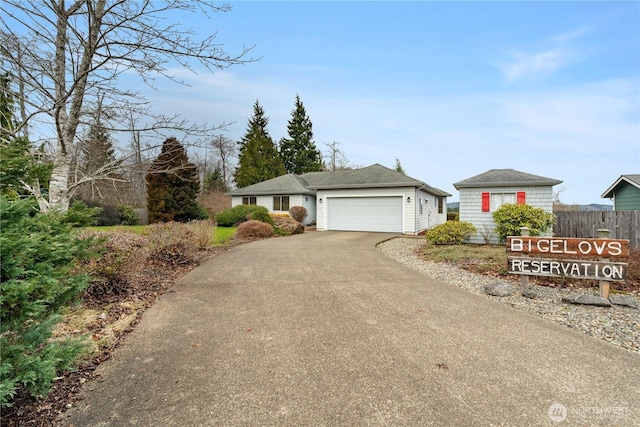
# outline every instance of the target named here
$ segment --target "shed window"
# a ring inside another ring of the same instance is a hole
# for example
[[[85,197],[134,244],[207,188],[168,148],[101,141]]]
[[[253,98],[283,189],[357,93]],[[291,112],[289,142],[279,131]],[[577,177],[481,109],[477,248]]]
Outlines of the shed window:
[[[419,200],[419,214],[422,215],[423,213],[423,199],[421,198],[417,199]]]
[[[438,200],[438,213],[440,214],[444,213],[444,199],[443,197],[439,197]]]
[[[525,192],[511,193],[495,193],[484,192],[482,195],[482,212],[493,212],[499,209],[502,205],[507,204],[525,204],[526,198]]]
[[[257,198],[254,196],[250,196],[252,197],[243,197],[242,200],[242,204],[245,205],[256,205],[257,203]]]
[[[274,197],[273,198],[273,210],[276,211],[288,211],[289,209],[290,204],[289,200],[289,196],[276,196]]]

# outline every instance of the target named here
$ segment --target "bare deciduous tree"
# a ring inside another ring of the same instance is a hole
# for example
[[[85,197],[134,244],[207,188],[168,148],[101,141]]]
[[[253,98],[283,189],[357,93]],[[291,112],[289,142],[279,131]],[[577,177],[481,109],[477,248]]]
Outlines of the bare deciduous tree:
[[[324,164],[324,169],[326,170],[333,171],[350,169],[354,168],[350,163],[342,151],[337,147],[341,144],[335,141],[331,143],[322,143],[328,147],[328,153],[324,156],[327,160]]]
[[[174,0],[170,1],[148,0],[52,0],[44,2],[37,0],[3,0],[0,4],[0,50],[20,88],[24,108],[22,128],[40,120],[52,124],[55,134],[55,163],[48,194],[49,200],[41,206],[63,210],[68,208],[72,187],[78,184],[72,181],[73,154],[76,150],[79,128],[85,123],[86,111],[95,111],[100,94],[107,94],[101,99],[105,129],[109,131],[131,131],[150,132],[166,130],[179,130],[191,135],[207,136],[221,127],[191,124],[176,115],[171,117],[155,115],[139,92],[125,89],[117,83],[122,75],[135,73],[146,83],[153,86],[156,77],[164,77],[183,84],[171,74],[170,67],[177,65],[193,71],[201,67],[210,72],[254,60],[245,58],[249,49],[244,49],[236,55],[227,54],[216,41],[216,33],[201,39],[191,30],[180,27],[176,14],[188,12],[202,14],[229,11],[229,5],[217,6],[207,0]],[[132,128],[129,118],[134,115],[145,120],[137,120]]]

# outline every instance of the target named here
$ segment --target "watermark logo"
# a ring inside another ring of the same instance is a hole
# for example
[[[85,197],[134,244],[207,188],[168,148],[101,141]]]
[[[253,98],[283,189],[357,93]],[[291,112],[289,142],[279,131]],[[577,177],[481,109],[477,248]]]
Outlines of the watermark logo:
[[[628,414],[628,408],[620,406],[595,406],[573,407],[568,408],[561,403],[556,402],[550,405],[548,409],[547,414],[550,420],[556,423],[564,422],[569,417],[572,419],[583,420],[592,420],[596,419],[601,420],[618,420],[627,418]]]
[[[560,423],[566,420],[567,416],[567,408],[563,404],[559,403],[553,403],[549,408],[547,413],[549,418],[556,423]]]

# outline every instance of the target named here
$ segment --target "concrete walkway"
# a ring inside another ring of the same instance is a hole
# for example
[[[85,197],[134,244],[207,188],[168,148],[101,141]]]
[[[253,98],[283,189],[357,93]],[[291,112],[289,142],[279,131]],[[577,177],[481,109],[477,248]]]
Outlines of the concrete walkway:
[[[112,359],[99,368],[103,379],[88,384],[83,392],[85,399],[64,418],[61,425],[86,426],[134,425],[151,426],[360,426],[407,425],[480,426],[491,425],[528,426],[541,425],[640,425],[640,356],[419,274],[382,255],[374,245],[391,235],[364,233],[315,232],[291,237],[265,240],[243,245],[217,257],[190,273],[147,311],[140,323]]]

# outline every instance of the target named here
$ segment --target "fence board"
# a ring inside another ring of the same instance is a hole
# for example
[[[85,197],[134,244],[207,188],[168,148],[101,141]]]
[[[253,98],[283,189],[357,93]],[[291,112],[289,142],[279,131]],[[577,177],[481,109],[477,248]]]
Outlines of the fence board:
[[[555,236],[565,237],[588,238],[594,238],[598,237],[598,230],[603,228],[610,230],[610,238],[619,239],[628,239],[632,247],[640,248],[640,210],[632,211],[565,211],[555,212],[556,222],[553,228]]]

